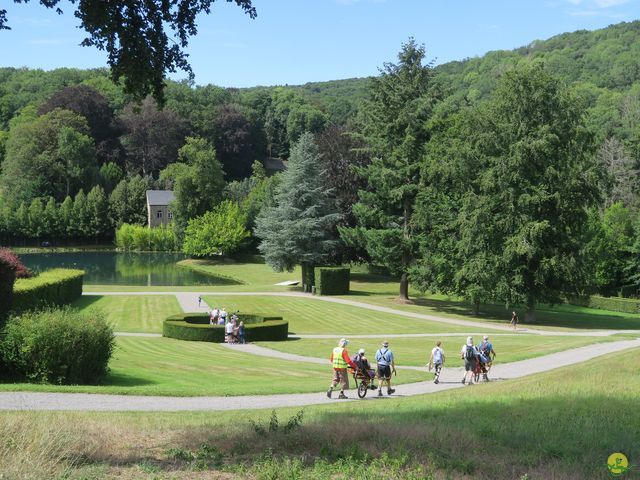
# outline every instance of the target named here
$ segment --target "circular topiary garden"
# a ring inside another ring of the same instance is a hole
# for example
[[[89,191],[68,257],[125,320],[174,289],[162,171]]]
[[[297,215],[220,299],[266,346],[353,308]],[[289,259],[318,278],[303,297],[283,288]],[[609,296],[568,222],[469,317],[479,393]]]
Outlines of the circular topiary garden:
[[[205,313],[185,313],[168,317],[163,323],[163,337],[192,341],[203,341],[219,343],[225,343],[225,325],[209,325],[209,315]],[[246,342],[265,341],[283,341],[288,339],[288,322],[279,317],[244,314],[238,314],[239,321],[244,321]]]

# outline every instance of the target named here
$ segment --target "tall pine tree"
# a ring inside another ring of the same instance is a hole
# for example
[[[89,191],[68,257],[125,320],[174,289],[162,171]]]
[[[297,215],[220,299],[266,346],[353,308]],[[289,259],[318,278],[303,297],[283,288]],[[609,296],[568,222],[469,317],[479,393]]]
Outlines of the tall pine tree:
[[[275,206],[264,209],[257,218],[255,235],[261,239],[259,249],[265,256],[265,261],[277,271],[292,271],[295,266],[299,264],[303,267],[303,287],[307,292],[313,283],[311,279],[313,267],[327,263],[339,242],[335,226],[340,218],[333,194],[324,177],[325,173],[321,169],[320,154],[312,134],[304,133],[292,148],[288,168],[283,174],[276,193]]]
[[[358,224],[356,228],[340,228],[341,235],[348,244],[364,246],[373,262],[387,267],[392,274],[400,277],[399,299],[408,300],[409,280],[408,270],[415,258],[415,232],[412,219],[415,201],[420,182],[420,161],[429,138],[427,124],[439,95],[433,83],[433,72],[430,64],[424,64],[425,50],[412,39],[401,47],[398,64],[386,63],[379,76],[372,80],[370,88],[370,98],[365,107],[363,137],[371,149],[372,163],[358,170],[368,184],[368,189],[359,191],[359,202],[352,208]]]

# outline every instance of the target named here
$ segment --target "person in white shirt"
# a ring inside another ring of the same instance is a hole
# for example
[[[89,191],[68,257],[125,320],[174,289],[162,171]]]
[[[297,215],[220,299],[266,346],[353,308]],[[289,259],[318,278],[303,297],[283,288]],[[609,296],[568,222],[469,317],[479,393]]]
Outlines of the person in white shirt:
[[[434,383],[437,384],[439,383],[439,378],[441,371],[443,365],[445,360],[445,356],[444,351],[441,346],[441,341],[437,341],[436,346],[432,350],[431,355],[429,361],[429,371],[431,368],[435,368],[435,376]]]
[[[226,325],[225,330],[227,343],[232,344],[230,343],[235,343],[234,328],[234,323],[230,320]]]
[[[468,378],[468,385],[473,385],[474,371],[477,365],[479,354],[479,352],[473,342],[473,338],[469,336],[465,345],[462,346],[460,357],[464,360],[465,374],[463,378],[461,383],[464,384],[467,382],[467,376]]]

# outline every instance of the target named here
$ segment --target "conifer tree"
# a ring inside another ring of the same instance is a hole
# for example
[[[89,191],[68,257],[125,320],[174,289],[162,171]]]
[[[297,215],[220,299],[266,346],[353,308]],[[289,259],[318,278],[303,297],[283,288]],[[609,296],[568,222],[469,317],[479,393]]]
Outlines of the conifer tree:
[[[262,239],[258,249],[265,255],[265,261],[277,271],[292,271],[297,264],[303,266],[303,287],[308,291],[313,284],[312,277],[313,267],[327,263],[339,242],[335,227],[340,218],[331,189],[327,187],[321,167],[319,150],[311,133],[304,133],[292,148],[288,168],[282,175],[281,182],[277,189],[274,206],[264,209],[256,220],[256,236]]]

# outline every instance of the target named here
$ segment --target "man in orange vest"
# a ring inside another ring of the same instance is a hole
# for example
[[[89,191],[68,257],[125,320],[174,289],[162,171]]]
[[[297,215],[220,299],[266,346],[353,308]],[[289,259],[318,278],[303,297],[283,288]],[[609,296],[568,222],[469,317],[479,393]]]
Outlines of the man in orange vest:
[[[331,399],[332,391],[339,382],[341,389],[338,399],[345,399],[349,398],[343,392],[349,388],[349,381],[347,369],[348,365],[355,370],[357,367],[348,354],[346,347],[349,342],[343,338],[339,340],[338,347],[333,349],[330,359],[333,367],[333,379],[330,387],[327,393],[327,397]]]

